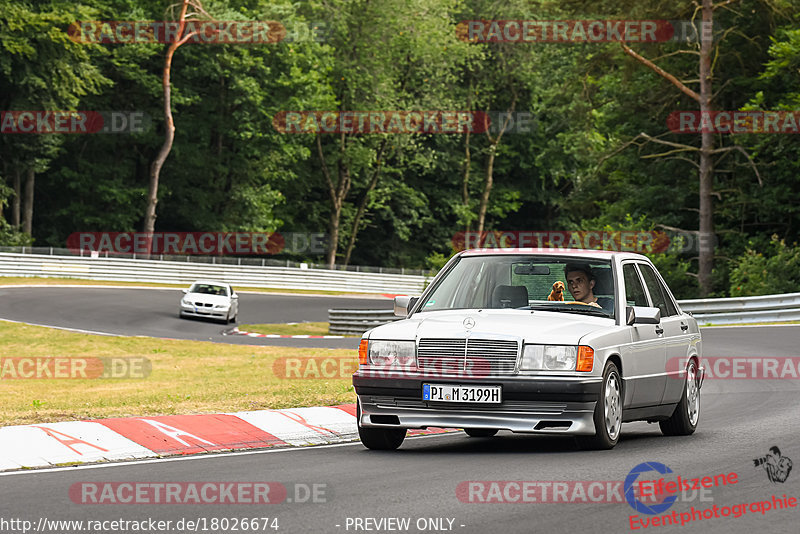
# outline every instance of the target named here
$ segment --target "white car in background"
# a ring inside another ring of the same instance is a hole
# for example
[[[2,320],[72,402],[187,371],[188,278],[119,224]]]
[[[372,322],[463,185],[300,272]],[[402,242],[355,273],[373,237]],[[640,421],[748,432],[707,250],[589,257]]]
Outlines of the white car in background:
[[[184,294],[180,302],[179,318],[196,317],[211,318],[221,320],[226,323],[237,320],[239,306],[237,294],[229,284],[217,281],[196,281],[187,289],[182,290]]]

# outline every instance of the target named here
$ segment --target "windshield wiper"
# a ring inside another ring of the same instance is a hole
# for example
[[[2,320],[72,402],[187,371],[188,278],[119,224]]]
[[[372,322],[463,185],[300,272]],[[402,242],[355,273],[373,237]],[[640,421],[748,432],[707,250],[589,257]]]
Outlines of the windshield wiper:
[[[586,314],[594,315],[604,317],[610,317],[610,314],[603,309],[588,305],[582,304],[576,304],[575,307],[571,306],[561,306],[557,305],[553,306],[545,305],[532,306],[531,309],[536,309],[544,311],[552,311],[569,313]]]

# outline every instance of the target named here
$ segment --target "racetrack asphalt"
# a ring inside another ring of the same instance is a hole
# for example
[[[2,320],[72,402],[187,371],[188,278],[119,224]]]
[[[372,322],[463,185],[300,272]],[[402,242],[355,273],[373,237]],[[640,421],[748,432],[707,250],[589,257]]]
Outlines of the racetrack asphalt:
[[[358,338],[335,339],[259,338],[222,334],[234,326],[201,319],[181,319],[177,317],[179,303],[182,293],[177,289],[70,287],[37,286],[33,287],[0,287],[0,318],[33,324],[117,335],[196,340],[238,344],[333,348],[358,348]],[[340,296],[299,295],[240,292],[239,323],[250,324],[299,322],[328,322],[328,309],[391,309],[392,301],[387,298]]]
[[[570,437],[534,437],[504,433],[492,438],[468,438],[463,433],[408,439],[397,452],[368,451],[359,444],[239,453],[226,453],[173,459],[14,473],[0,476],[0,519],[53,520],[141,520],[151,518],[176,522],[181,519],[204,520],[263,517],[278,518],[279,532],[306,533],[380,532],[545,533],[631,533],[631,517],[646,518],[626,503],[473,503],[460,501],[455,488],[467,481],[621,481],[641,462],[662,462],[683,479],[737,473],[737,483],[715,488],[703,496],[690,491],[663,513],[691,513],[693,508],[732,511],[732,506],[786,496],[800,499],[800,472],[795,469],[784,482],[770,482],[764,469],[753,464],[774,446],[796,463],[800,457],[800,380],[708,379],[703,387],[701,417],[697,433],[687,437],[664,437],[657,426],[641,422],[624,425],[620,442],[613,451],[579,451]],[[291,488],[293,484],[324,484],[325,502],[309,503],[287,502],[267,505],[171,504],[139,504],[91,505],[74,503],[67,492],[75,482],[170,482],[247,481],[280,482]],[[703,329],[704,356],[797,357],[800,326],[713,328]],[[745,515],[695,520],[683,526],[640,528],[638,532],[798,533],[798,507],[762,513],[751,509]],[[411,529],[365,528],[355,528],[357,518],[410,518]],[[416,522],[428,518],[452,518],[452,528],[422,530]],[[187,532],[173,527],[169,532]]]

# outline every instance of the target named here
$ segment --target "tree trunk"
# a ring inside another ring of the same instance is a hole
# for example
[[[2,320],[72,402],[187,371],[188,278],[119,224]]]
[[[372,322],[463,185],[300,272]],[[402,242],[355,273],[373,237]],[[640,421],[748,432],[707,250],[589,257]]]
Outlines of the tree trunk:
[[[334,203],[332,206],[329,222],[328,232],[330,241],[326,259],[326,264],[329,269],[333,269],[336,263],[335,259],[338,246],[338,242],[340,219],[342,204],[340,203]]]
[[[512,89],[513,93],[513,98],[510,107],[506,113],[506,117],[496,137],[492,138],[489,128],[486,129],[486,135],[490,142],[489,156],[484,184],[484,190],[480,199],[477,229],[477,233],[480,239],[484,230],[485,217],[491,190],[493,185],[493,169],[497,148],[505,131],[508,127],[509,123],[514,112],[517,99],[516,91]]]
[[[184,36],[187,9],[191,3],[193,8],[203,11],[197,0],[183,0],[179,17],[179,27],[176,40],[170,43],[165,58],[162,79],[162,83],[164,98],[165,138],[161,148],[150,169],[150,179],[147,203],[143,228],[144,233],[151,235],[154,231],[160,174],[162,167],[170,152],[174,141],[175,129],[171,106],[171,65],[175,50],[198,33],[194,31]],[[147,248],[148,254],[152,247],[152,239],[147,239]]]
[[[708,296],[712,290],[712,276],[714,251],[713,234],[714,230],[712,197],[714,176],[712,154],[714,147],[713,133],[703,131],[701,139],[699,183],[699,233],[698,237],[699,255],[698,281],[702,298]],[[700,89],[700,107],[701,117],[710,116],[711,106],[710,102],[712,95],[711,89],[712,83],[711,64],[712,42],[710,38],[706,39],[706,28],[711,28],[713,23],[713,13],[712,0],[703,0],[701,40],[699,69]]]
[[[480,238],[484,229],[485,217],[491,190],[493,185],[493,168],[497,146],[497,141],[490,146],[484,185],[484,189],[480,199],[477,227],[477,233]]]
[[[714,240],[713,205],[712,201],[714,172],[713,167],[714,139],[712,133],[701,133],[701,145],[699,153],[699,221],[698,244],[698,279],[701,296],[705,297],[711,294],[714,250]],[[677,87],[682,92],[698,102],[702,118],[711,112],[712,86],[711,62],[713,38],[712,32],[714,7],[711,0],[702,0],[702,25],[700,33],[699,74],[700,89],[698,94],[675,77],[635,52],[623,42],[620,43],[625,53],[636,59]],[[646,136],[647,139],[664,144],[679,146],[674,143],[669,143]],[[724,2],[718,6],[728,4]]]
[[[326,257],[326,262],[329,269],[334,269],[338,244],[341,211],[345,198],[350,188],[351,179],[349,166],[345,161],[344,157],[346,149],[346,137],[343,131],[340,136],[340,158],[337,166],[338,170],[337,182],[334,186],[330,171],[325,160],[320,133],[316,137],[317,150],[323,173],[327,183],[331,202],[331,210],[329,224],[329,245]]]
[[[367,188],[360,200],[356,215],[354,219],[351,233],[345,255],[343,265],[346,267],[349,263],[352,251],[355,243],[361,220],[366,210],[366,205],[369,199],[369,194],[374,190],[378,183],[383,159],[383,153],[387,143],[384,138],[379,148],[376,159],[376,166]]]
[[[35,172],[32,167],[27,170],[27,178],[25,184],[24,207],[24,212],[23,231],[29,235],[32,235],[32,224],[34,201],[34,190]]]
[[[19,229],[20,225],[20,213],[22,192],[21,179],[21,173],[19,167],[15,165],[13,181],[14,197],[12,203],[12,225],[15,229]]]
[[[162,83],[164,98],[165,138],[161,148],[150,169],[150,179],[147,205],[143,229],[144,233],[153,233],[156,217],[156,208],[158,200],[158,192],[160,173],[164,163],[170,152],[174,141],[175,129],[173,117],[171,110],[171,88],[170,79],[171,63],[175,48],[171,45],[166,56],[163,71]]]
[[[469,204],[470,200],[469,195],[469,184],[471,165],[470,140],[470,131],[468,128],[465,134],[465,153],[464,172],[462,182],[462,203],[465,209],[465,213],[469,214]],[[470,231],[471,223],[470,218],[467,218],[464,229],[465,233],[465,241]]]

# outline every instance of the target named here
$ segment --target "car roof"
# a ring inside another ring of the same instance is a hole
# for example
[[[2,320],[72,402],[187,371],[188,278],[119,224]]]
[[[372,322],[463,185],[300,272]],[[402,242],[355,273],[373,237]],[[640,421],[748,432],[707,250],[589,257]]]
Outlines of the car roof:
[[[530,254],[534,255],[565,256],[590,260],[632,259],[649,261],[645,255],[624,251],[616,251],[585,249],[553,248],[480,248],[478,249],[468,249],[461,252],[460,255],[465,256],[473,256],[521,254],[524,255]]]

